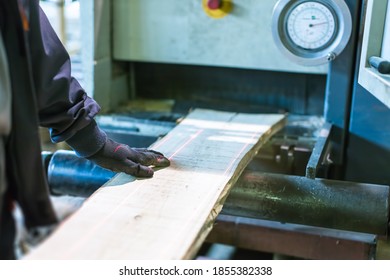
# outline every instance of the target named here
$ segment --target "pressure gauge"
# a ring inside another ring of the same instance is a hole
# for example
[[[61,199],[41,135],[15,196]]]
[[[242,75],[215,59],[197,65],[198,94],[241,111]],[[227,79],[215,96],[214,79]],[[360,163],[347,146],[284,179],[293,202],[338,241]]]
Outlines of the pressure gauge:
[[[276,44],[285,55],[297,63],[305,65],[317,65],[325,63],[336,58],[342,51],[345,47],[351,35],[352,21],[350,12],[344,0],[317,0],[313,1],[303,0],[279,0],[276,4],[274,8],[272,23],[273,36]]]

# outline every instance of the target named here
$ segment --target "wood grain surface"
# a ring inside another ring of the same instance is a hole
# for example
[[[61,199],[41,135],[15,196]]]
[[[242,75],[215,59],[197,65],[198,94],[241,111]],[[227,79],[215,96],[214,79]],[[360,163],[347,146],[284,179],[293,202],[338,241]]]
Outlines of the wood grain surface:
[[[171,160],[171,166],[156,171],[152,179],[140,179],[121,173],[92,195],[77,212],[59,226],[57,230],[40,246],[25,259],[190,259],[194,257],[212,227],[216,217],[221,210],[225,199],[230,189],[246,166],[261,146],[272,134],[283,126],[285,116],[277,114],[246,114],[196,109],[162,139],[150,147],[163,153]]]

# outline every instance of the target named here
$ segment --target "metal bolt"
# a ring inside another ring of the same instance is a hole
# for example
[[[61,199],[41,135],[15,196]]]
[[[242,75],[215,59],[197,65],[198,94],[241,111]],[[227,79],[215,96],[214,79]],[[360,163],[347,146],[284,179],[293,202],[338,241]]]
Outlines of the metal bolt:
[[[336,58],[336,54],[332,52],[330,52],[329,54],[328,52],[327,59],[329,61],[331,61],[335,59]]]

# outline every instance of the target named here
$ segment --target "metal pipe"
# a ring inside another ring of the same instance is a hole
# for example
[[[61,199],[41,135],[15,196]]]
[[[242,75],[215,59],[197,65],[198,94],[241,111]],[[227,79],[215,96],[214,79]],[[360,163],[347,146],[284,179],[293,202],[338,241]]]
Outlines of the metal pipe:
[[[264,252],[276,253],[308,259],[345,259],[349,260],[356,259],[374,259],[376,236],[371,234],[347,232],[331,229],[326,229],[293,224],[283,224],[278,222],[223,215],[219,215],[213,228],[207,238],[207,242],[228,244],[236,247]]]
[[[303,177],[245,171],[239,179],[226,200],[222,212],[223,214],[261,219],[272,220],[282,222],[315,226],[383,235],[387,234],[389,216],[389,186],[320,179],[310,179]]]
[[[59,150],[53,154],[48,165],[48,182],[52,193],[58,195],[70,195],[75,196],[88,197],[116,174],[116,173],[98,166],[86,159],[78,157],[73,151]]]
[[[357,183],[322,179],[310,179],[303,177],[245,171],[238,180],[224,204],[223,214],[314,226],[384,235],[387,235],[389,208],[389,186]],[[48,167],[48,179],[52,193],[62,195],[72,195],[86,197],[90,195],[115,175],[115,173],[102,168],[87,160],[77,157],[72,151],[57,151],[51,158]]]

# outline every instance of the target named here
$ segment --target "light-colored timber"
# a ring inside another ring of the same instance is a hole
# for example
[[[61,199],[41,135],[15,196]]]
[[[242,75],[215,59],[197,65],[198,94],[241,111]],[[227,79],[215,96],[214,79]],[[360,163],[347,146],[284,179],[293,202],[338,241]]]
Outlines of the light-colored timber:
[[[29,255],[25,259],[190,259],[194,257],[212,227],[216,217],[221,210],[227,194],[245,167],[254,156],[262,144],[267,141],[272,134],[284,125],[284,115],[276,114],[246,114],[196,109],[162,139],[150,147],[163,153],[171,160],[171,166],[156,171],[152,179],[136,179],[125,174],[120,174],[92,195],[77,212],[64,222],[59,227],[45,242]]]

